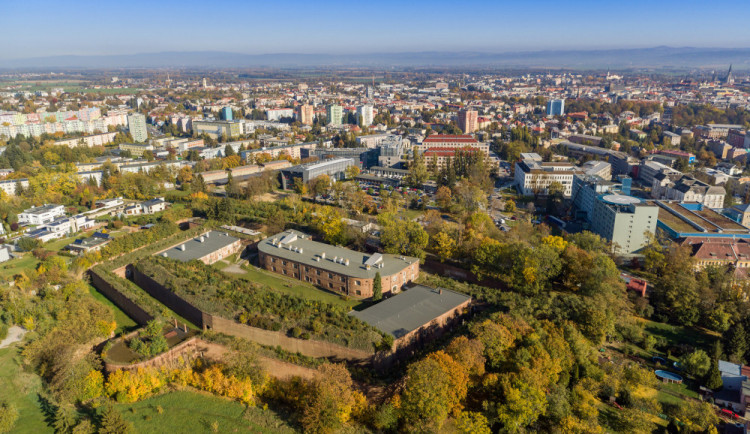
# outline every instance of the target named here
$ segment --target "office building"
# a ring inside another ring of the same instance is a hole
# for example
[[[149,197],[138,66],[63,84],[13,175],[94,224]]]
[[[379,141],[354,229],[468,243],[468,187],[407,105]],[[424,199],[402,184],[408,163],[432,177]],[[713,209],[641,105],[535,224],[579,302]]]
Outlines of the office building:
[[[230,121],[233,120],[233,115],[232,108],[228,106],[224,106],[220,111],[220,115],[222,120]]]
[[[145,143],[148,139],[148,134],[146,124],[146,119],[144,115],[139,113],[134,113],[127,116],[128,129],[133,139],[137,143]]]
[[[357,107],[357,118],[360,125],[364,127],[372,125],[373,121],[373,107],[370,105],[365,105]]]
[[[290,108],[278,108],[276,109],[268,109],[266,112],[267,116],[267,120],[271,122],[278,122],[285,119],[289,119],[293,118],[294,114],[294,109]]]
[[[478,129],[478,114],[476,110],[465,109],[459,111],[458,116],[458,125],[461,130],[466,134],[470,134],[474,132]]]
[[[579,168],[570,163],[554,162],[543,162],[540,156],[534,153],[522,154],[522,160],[516,163],[515,168],[515,180],[517,188],[522,195],[527,196],[532,196],[538,194],[546,195],[551,184],[556,182],[562,185],[563,189],[563,195],[570,198],[572,194],[573,181],[574,175],[582,173]]]
[[[240,121],[236,120],[229,121],[215,120],[196,120],[192,122],[193,132],[199,135],[202,134],[206,134],[210,137],[216,139],[221,137],[233,139],[238,137],[242,134]]]
[[[297,179],[306,184],[310,181],[322,175],[327,175],[332,181],[343,180],[346,176],[346,170],[348,167],[358,165],[353,158],[335,158],[322,161],[294,166],[280,170],[280,175],[281,185],[283,189],[293,189]]]
[[[682,175],[677,179],[673,181],[671,177],[662,182],[655,182],[651,194],[653,198],[663,200],[674,200],[680,202],[699,203],[707,207],[716,209],[723,208],[726,191],[722,186],[712,186],[706,183],[696,179],[690,175]]]
[[[473,137],[469,135],[432,135],[427,137],[419,144],[417,148],[420,153],[432,148],[455,149],[474,148],[485,154],[487,157],[489,154],[489,144],[479,142]]]
[[[336,126],[341,125],[343,120],[343,109],[340,105],[334,104],[326,106],[327,125]]]
[[[121,143],[118,147],[120,151],[125,151],[129,152],[131,156],[136,157],[141,157],[147,151],[153,152],[155,148],[153,145],[140,143]]]
[[[659,212],[659,207],[652,204],[646,203],[635,197],[617,194],[605,194],[599,196],[594,204],[593,212],[591,216],[591,231],[612,242],[614,253],[623,254],[633,254],[642,248],[648,243],[649,235],[653,235],[656,231]]]
[[[312,125],[314,118],[314,110],[313,106],[308,104],[304,104],[297,107],[297,120],[303,125]]]
[[[564,106],[565,102],[564,99],[554,99],[547,102],[547,116],[564,116]]]
[[[368,298],[373,296],[373,285],[376,274],[380,274],[383,295],[398,293],[408,283],[416,280],[419,275],[419,258],[377,253],[369,254],[314,241],[306,234],[292,230],[287,230],[266,239],[258,243],[259,259],[260,265],[267,270],[307,282],[333,292],[357,298]]]

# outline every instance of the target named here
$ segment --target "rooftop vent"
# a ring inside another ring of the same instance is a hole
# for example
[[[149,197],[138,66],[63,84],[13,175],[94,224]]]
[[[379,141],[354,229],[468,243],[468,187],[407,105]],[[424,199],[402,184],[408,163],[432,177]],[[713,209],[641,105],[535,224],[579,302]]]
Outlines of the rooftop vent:
[[[180,252],[181,251],[185,251],[186,249],[185,244],[181,244],[179,247]]]
[[[168,254],[167,252],[163,252],[162,255],[162,256],[166,258],[167,256],[168,258]]]
[[[201,236],[198,240],[198,242],[202,243],[205,242],[205,237]]]
[[[326,255],[325,251],[324,253],[323,251],[320,255],[321,260],[322,259],[325,259]]]
[[[303,248],[298,248],[298,251],[300,254],[303,253]]]
[[[204,235],[206,237],[204,238],[209,238],[210,232],[208,232]]]
[[[345,265],[348,266],[350,261],[348,260],[350,259],[346,259],[344,262]]]

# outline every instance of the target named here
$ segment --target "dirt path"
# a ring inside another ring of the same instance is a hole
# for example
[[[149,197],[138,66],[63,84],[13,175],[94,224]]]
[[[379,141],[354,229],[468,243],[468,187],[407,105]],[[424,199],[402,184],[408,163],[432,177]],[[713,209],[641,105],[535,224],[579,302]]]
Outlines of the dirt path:
[[[13,325],[8,330],[8,334],[6,338],[0,342],[0,348],[4,348],[9,346],[14,343],[21,341],[23,337],[27,332],[26,330],[18,326]]]

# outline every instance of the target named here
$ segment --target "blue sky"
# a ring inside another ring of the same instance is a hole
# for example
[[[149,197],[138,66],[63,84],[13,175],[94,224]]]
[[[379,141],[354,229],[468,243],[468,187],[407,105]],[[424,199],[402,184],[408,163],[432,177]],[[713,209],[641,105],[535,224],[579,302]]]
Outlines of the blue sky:
[[[424,0],[338,1],[290,0],[284,1],[196,0],[122,0],[115,2],[108,0],[0,0],[0,60],[55,55],[131,54],[149,52],[215,50],[254,54],[271,53],[358,53],[455,50],[496,52],[553,49],[635,48],[659,46],[750,47],[750,0],[635,0],[624,2],[578,0],[536,1]]]

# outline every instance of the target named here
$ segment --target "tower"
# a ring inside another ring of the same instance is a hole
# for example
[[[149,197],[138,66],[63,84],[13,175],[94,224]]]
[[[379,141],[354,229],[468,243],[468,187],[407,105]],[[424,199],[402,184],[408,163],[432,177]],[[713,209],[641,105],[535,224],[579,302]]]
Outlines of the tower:
[[[734,83],[734,78],[732,72],[732,67],[731,63],[724,82],[726,86],[732,86]]]

